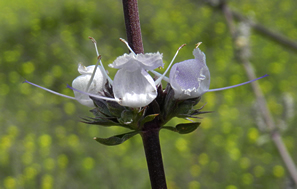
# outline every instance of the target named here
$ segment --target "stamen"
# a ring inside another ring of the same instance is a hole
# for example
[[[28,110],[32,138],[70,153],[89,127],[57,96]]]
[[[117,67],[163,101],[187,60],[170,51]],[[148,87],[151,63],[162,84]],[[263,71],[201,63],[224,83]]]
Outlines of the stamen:
[[[157,76],[160,77],[163,75],[158,72],[153,70],[148,70]],[[170,81],[168,77],[164,76],[163,79],[164,80],[169,83]]]
[[[54,91],[38,85],[33,83],[26,80],[22,83],[27,83],[34,86],[42,89],[49,92],[57,95],[60,96],[70,99],[76,100],[76,98],[74,97],[68,96]]]
[[[129,45],[127,41],[125,39],[121,38],[119,40],[124,43],[125,43],[128,49],[135,55],[136,55],[136,54]]]
[[[97,44],[96,40],[92,37],[89,36],[88,38],[91,39],[91,40],[93,43],[94,44],[97,56],[98,58],[99,56],[99,52],[98,51]]]
[[[91,39],[91,40],[93,43],[94,44],[97,56],[98,61],[99,59],[100,64],[103,69],[103,73],[108,80],[111,85],[113,84],[113,81],[112,80],[108,75],[105,69],[101,60],[101,55],[99,55],[98,48],[97,49],[97,44],[96,40],[92,37],[89,36],[88,38]]]
[[[206,92],[209,92],[219,91],[223,90],[233,88],[247,84],[263,78],[268,76],[270,75],[266,74],[265,75],[260,77],[246,82],[239,84],[231,86],[221,88],[215,89],[211,89]]]
[[[165,77],[166,73],[170,70],[169,69],[174,61],[177,55],[181,48],[182,48],[187,44],[182,44],[184,45],[181,45],[178,49],[169,65],[166,70],[161,77],[158,78],[155,82],[156,86],[157,85],[162,82],[160,81]]]
[[[76,91],[82,94],[83,94],[97,98],[109,101],[114,101],[119,103],[120,101],[115,99],[101,96],[97,95],[82,91],[72,87],[67,84],[67,88],[71,89],[72,90]]]
[[[98,65],[101,59],[101,55],[99,55],[98,60],[96,64],[93,72],[87,86],[86,91],[88,91],[91,84],[95,75]]]

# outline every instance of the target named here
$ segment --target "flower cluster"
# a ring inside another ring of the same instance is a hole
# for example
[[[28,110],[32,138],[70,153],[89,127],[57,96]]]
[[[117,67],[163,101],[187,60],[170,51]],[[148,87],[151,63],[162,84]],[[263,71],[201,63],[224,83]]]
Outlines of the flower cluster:
[[[195,105],[200,101],[202,95],[207,92],[222,90],[239,86],[259,79],[268,76],[265,75],[257,79],[233,86],[217,89],[209,89],[210,81],[210,73],[206,63],[205,55],[199,48],[200,42],[193,51],[194,58],[173,64],[169,74],[169,78],[165,76],[173,63],[179,51],[184,45],[179,48],[176,53],[166,71],[162,74],[153,70],[163,66],[162,56],[159,52],[155,53],[135,54],[126,41],[121,39],[127,46],[131,52],[118,57],[109,67],[118,69],[113,81],[108,75],[101,61],[101,56],[98,52],[95,39],[91,38],[95,46],[98,58],[97,64],[86,67],[79,64],[78,71],[81,75],[74,79],[71,86],[67,86],[74,91],[74,97],[70,97],[42,87],[28,81],[25,82],[61,96],[76,100],[80,103],[86,106],[93,107],[91,111],[95,117],[93,118],[86,118],[82,121],[89,124],[96,124],[102,126],[120,126],[134,130],[131,132],[107,138],[94,138],[99,142],[108,145],[116,145],[145,130],[153,122],[157,129],[168,129],[183,134],[191,132],[199,126],[199,122],[180,124],[174,127],[164,126],[164,124],[174,117],[178,117],[187,119],[194,118],[199,114],[206,113],[201,111],[201,109],[195,109]],[[164,90],[161,85],[162,80],[168,82],[167,86]],[[148,73],[149,71],[155,75],[155,79]]]

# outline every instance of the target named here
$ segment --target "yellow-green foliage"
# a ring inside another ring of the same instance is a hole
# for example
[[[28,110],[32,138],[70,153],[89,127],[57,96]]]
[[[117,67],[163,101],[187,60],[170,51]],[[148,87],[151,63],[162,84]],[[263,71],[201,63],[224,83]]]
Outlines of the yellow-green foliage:
[[[21,84],[25,79],[59,92],[69,95],[73,95],[71,90],[66,88],[78,74],[77,69],[78,62],[87,65],[95,64],[96,60],[95,50],[88,36],[94,37],[97,41],[103,63],[107,65],[128,50],[117,38],[126,38],[123,14],[121,1],[99,0],[50,0],[1,0],[0,6],[0,188],[11,189],[23,188],[38,189],[91,188],[109,189],[114,188],[149,188],[149,181],[141,138],[137,136],[119,146],[111,147],[101,145],[92,139],[94,136],[107,137],[126,131],[118,128],[104,129],[78,122],[82,116],[90,116],[89,109],[74,101],[60,97],[26,84]],[[250,85],[224,91],[204,94],[200,105],[207,103],[203,109],[214,113],[204,115],[199,129],[191,134],[182,136],[171,132],[161,131],[161,140],[166,173],[169,188],[176,189],[222,188],[231,189],[254,188],[283,188],[289,176],[277,151],[263,125],[263,121],[260,117]],[[208,66],[211,74],[211,88],[217,88],[248,81],[243,67],[236,61],[228,28],[221,12],[206,5],[202,1],[152,0],[139,0],[140,16],[145,52],[162,52],[166,68],[180,44],[188,44],[180,52],[176,61],[193,58],[192,51],[196,43],[202,41],[201,49],[205,52]],[[258,76],[269,74],[271,76],[259,81],[275,120],[283,135],[284,141],[293,157],[297,157],[296,144],[296,102],[297,60],[296,51],[284,47],[252,31],[250,43],[252,53],[251,60]],[[296,0],[243,0],[241,1],[228,1],[233,9],[272,29],[297,41],[297,21]],[[115,70],[108,68],[110,75],[114,76]],[[174,120],[167,124],[173,124],[181,120]]]

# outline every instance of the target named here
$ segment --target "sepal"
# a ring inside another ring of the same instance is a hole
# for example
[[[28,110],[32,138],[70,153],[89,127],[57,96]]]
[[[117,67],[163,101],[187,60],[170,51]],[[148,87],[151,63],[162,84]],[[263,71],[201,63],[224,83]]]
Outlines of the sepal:
[[[182,102],[177,105],[177,109],[176,107],[174,114],[175,112],[176,117],[185,118],[183,117],[188,117],[189,113],[191,112],[193,108],[196,103],[195,99],[191,100],[186,100]],[[201,98],[197,99],[200,100],[200,99]]]
[[[109,101],[105,102],[107,103],[107,106],[109,110],[112,115],[113,116],[117,117],[121,117],[123,111],[124,111],[127,109],[123,106],[122,106],[115,102]]]
[[[112,116],[112,115],[108,108],[107,103],[106,101],[92,97],[90,97],[93,101],[95,105],[96,108],[95,108],[89,111],[93,113],[93,115],[97,117],[98,116],[100,117],[102,115],[108,116]]]
[[[198,104],[201,98],[201,97],[194,98],[185,100],[179,100],[174,98],[174,91],[171,86],[172,85],[168,84],[165,91],[166,94],[162,109],[161,115],[162,121],[163,119],[164,124],[168,121],[174,117],[184,118],[191,117],[194,115],[200,114],[200,110],[204,107],[196,110],[194,107]]]
[[[151,114],[147,116],[142,120],[141,119],[140,125],[144,125],[146,123],[151,121],[155,119],[159,114]]]

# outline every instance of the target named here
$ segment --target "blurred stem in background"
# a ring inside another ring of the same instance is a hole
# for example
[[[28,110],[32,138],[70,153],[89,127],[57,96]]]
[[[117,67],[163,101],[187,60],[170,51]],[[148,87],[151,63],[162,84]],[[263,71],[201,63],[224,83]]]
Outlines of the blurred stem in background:
[[[293,41],[279,33],[272,31],[262,25],[255,22],[250,19],[247,18],[239,13],[232,10],[230,10],[231,13],[234,18],[240,21],[248,23],[251,28],[252,28],[257,32],[265,37],[269,38],[274,41],[285,47],[287,47],[295,51],[297,51],[297,43]]]
[[[233,24],[230,25],[229,21],[235,19],[241,22],[243,22],[248,23],[251,28],[256,32],[264,37],[268,38],[274,41],[283,46],[292,50],[297,51],[297,43],[294,41],[283,35],[264,26],[263,25],[256,22],[252,19],[245,16],[240,13],[230,9],[226,12],[224,12],[225,16],[227,20],[227,23],[231,33],[232,33],[234,29]],[[207,3],[209,5],[213,8],[218,8],[222,10],[223,10],[226,3],[226,0],[218,0],[220,1],[212,0],[208,0]]]
[[[237,26],[234,24],[233,13],[228,6],[227,2],[224,0],[222,0],[220,6],[223,13],[226,19],[226,21],[233,39],[233,46],[235,50],[235,55],[239,62],[243,65],[248,77],[250,80],[256,78],[256,74],[250,61],[249,61],[251,53],[250,52],[249,42],[250,40],[250,28],[257,26],[255,29],[260,28],[264,31],[268,32],[274,35],[269,35],[269,37],[274,38],[278,42],[284,45],[288,46],[296,49],[297,45],[293,42],[279,34],[274,33],[260,25],[252,23],[242,20],[240,24]],[[251,83],[252,89],[256,97],[257,104],[261,112],[269,133],[279,152],[282,159],[296,186],[297,186],[297,170],[295,165],[284,143],[276,125],[274,121],[270,111],[268,108],[266,100],[260,87],[258,82]]]
[[[159,133],[160,127],[157,122],[150,122],[150,124],[144,126],[143,130],[141,133],[143,143],[150,177],[151,185],[152,189],[167,189],[165,175],[163,163],[159,138]],[[122,0],[123,4],[125,23],[126,27],[127,39],[129,44],[133,51],[137,54],[144,53],[142,39],[140,24],[139,17],[137,0]]]

